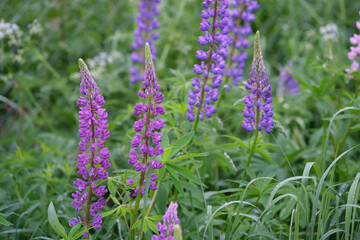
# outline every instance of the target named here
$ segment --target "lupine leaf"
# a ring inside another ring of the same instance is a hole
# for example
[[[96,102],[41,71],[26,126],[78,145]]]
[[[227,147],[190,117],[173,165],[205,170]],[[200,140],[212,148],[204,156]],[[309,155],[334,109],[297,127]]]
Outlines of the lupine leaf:
[[[159,232],[157,228],[157,224],[152,221],[148,218],[145,219],[148,226],[154,233],[155,231],[155,234],[159,235]]]
[[[175,154],[179,152],[179,150],[185,146],[187,144],[188,144],[193,137],[194,136],[194,132],[192,132],[188,134],[179,139],[174,145],[171,152],[167,158],[167,159],[171,159]]]
[[[115,189],[114,184],[113,184],[111,179],[110,178],[107,180],[108,186],[108,188],[112,197],[115,197]]]
[[[69,240],[75,239],[74,238],[73,239],[74,235],[79,229],[82,225],[81,224],[81,223],[76,224],[78,225],[73,226],[69,233],[68,238],[69,236]]]
[[[165,168],[167,169],[172,180],[175,187],[179,192],[182,195],[184,195],[184,193],[182,185],[181,185],[178,177],[175,172],[175,171],[170,168]]]
[[[167,169],[171,168],[173,170],[177,172],[182,175],[182,176],[195,183],[199,185],[202,183],[195,177],[193,173],[190,172],[190,171],[183,167],[175,165],[176,164],[166,164]]]
[[[52,202],[50,202],[48,209],[48,219],[51,226],[56,233],[57,233],[66,240],[68,239],[66,232],[64,228],[60,223],[58,220],[58,218]]]

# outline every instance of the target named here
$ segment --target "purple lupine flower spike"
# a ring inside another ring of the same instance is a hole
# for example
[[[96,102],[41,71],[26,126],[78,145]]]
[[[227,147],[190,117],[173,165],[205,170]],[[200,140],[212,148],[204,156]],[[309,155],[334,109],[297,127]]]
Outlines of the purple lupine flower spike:
[[[231,5],[234,9],[229,10],[229,30],[228,43],[231,47],[229,51],[229,60],[227,70],[227,76],[232,79],[232,83],[236,86],[243,78],[245,65],[245,61],[248,59],[247,54],[244,50],[249,47],[249,43],[246,37],[253,32],[250,24],[255,20],[255,16],[253,12],[259,8],[257,1],[249,0],[233,0]],[[230,84],[227,84],[226,90],[230,91]]]
[[[360,66],[359,62],[360,58],[360,34],[355,34],[354,32],[354,34],[350,39],[351,44],[355,45],[350,47],[350,51],[348,53],[348,59],[352,61],[352,64],[350,68],[346,69],[345,68],[345,72],[350,73],[357,72],[360,70]],[[359,31],[360,29],[360,20],[356,22],[356,26]],[[349,79],[351,79],[355,76],[352,75],[349,75]],[[360,16],[360,12],[359,10],[359,14]]]
[[[77,163],[78,173],[83,178],[78,178],[73,182],[78,189],[71,196],[75,199],[72,203],[77,212],[85,210],[83,221],[79,216],[69,221],[69,226],[74,226],[80,222],[89,230],[90,223],[96,231],[101,227],[102,221],[102,216],[99,212],[107,202],[102,196],[107,192],[106,187],[95,183],[98,181],[106,180],[108,176],[106,170],[110,167],[109,160],[110,154],[106,146],[104,148],[104,143],[109,137],[109,132],[106,118],[107,114],[106,110],[102,107],[105,102],[103,96],[99,95],[99,90],[88,69],[84,61],[79,58],[79,65],[82,77],[80,85],[80,92],[82,96],[79,97],[77,104],[80,108],[79,115],[80,128],[79,133],[80,140],[78,149],[83,153],[78,154]],[[92,201],[94,194],[99,199],[96,201]],[[84,234],[85,239],[89,235],[87,230]],[[94,219],[90,220],[90,215]]]
[[[180,221],[177,215],[177,210],[178,204],[175,202],[171,202],[164,216],[163,217],[163,224],[159,223],[157,224],[157,228],[160,234],[161,235],[154,235],[151,240],[173,240],[174,238],[174,229],[175,225],[179,225]]]
[[[201,46],[205,46],[209,45],[206,51],[202,50],[197,51],[196,58],[201,60],[201,64],[195,64],[193,70],[199,77],[192,78],[192,85],[194,89],[189,91],[188,104],[188,110],[186,114],[189,121],[197,119],[203,120],[205,115],[209,119],[216,110],[213,104],[218,98],[218,89],[222,81],[222,76],[225,71],[225,66],[227,55],[227,48],[228,44],[226,35],[228,34],[228,7],[229,5],[228,0],[204,0],[202,5],[204,9],[201,14],[202,20],[200,24],[200,30],[206,33],[204,36],[200,36],[198,41]],[[208,79],[211,79],[211,87],[208,83]]]
[[[142,71],[141,67],[143,66],[145,57],[144,52],[144,46],[146,42],[150,45],[153,61],[156,55],[156,51],[154,47],[154,42],[159,36],[157,32],[153,31],[159,28],[159,24],[157,19],[157,15],[159,15],[159,11],[158,6],[161,0],[139,0],[139,12],[137,16],[137,28],[134,33],[135,40],[132,44],[133,54],[132,52],[131,58],[134,65],[130,69],[130,79],[131,83],[136,83],[144,77],[140,74]]]
[[[294,94],[299,92],[298,86],[298,82],[295,78],[290,75],[289,74],[289,73],[294,74],[294,72],[289,68],[292,67],[292,61],[288,62],[288,67],[282,67],[280,68],[280,72],[278,80],[278,93],[281,98],[282,98],[287,94]]]
[[[254,40],[254,54],[251,72],[249,73],[249,77],[245,86],[246,89],[252,91],[251,95],[245,97],[244,102],[246,105],[243,114],[245,118],[242,127],[249,132],[255,128],[260,132],[263,128],[266,133],[271,133],[274,122],[272,119],[273,113],[273,106],[271,106],[272,101],[271,92],[271,86],[266,72],[261,50],[260,39],[260,34],[258,30]]]
[[[160,169],[163,165],[156,157],[164,153],[164,151],[161,145],[162,135],[159,131],[165,126],[163,119],[157,118],[165,113],[165,109],[161,104],[163,100],[164,96],[160,91],[160,86],[157,82],[149,44],[146,42],[145,49],[145,55],[146,59],[145,68],[144,79],[142,83],[144,90],[140,90],[137,95],[141,98],[146,99],[145,103],[140,102],[134,106],[134,114],[141,118],[134,123],[134,129],[136,133],[131,142],[132,144],[132,148],[128,162],[134,166],[136,171],[141,171],[141,176],[139,182],[139,186],[132,190],[130,194],[133,198],[137,196],[139,191],[143,195],[145,192],[144,181],[145,183],[145,173],[148,167],[155,169]],[[149,184],[151,190],[155,190],[159,187],[156,185],[157,173],[152,173],[150,178],[151,182]],[[133,185],[134,181],[133,179],[126,179],[127,184]]]

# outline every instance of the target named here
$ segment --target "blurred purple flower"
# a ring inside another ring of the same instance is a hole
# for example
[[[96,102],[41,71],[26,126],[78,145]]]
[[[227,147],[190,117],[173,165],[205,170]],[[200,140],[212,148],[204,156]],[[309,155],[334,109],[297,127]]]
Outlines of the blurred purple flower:
[[[360,67],[359,63],[360,49],[360,34],[355,34],[354,32],[354,34],[350,39],[351,44],[356,45],[350,47],[350,52],[348,52],[348,57],[352,62],[352,64],[350,68],[344,70],[348,73],[352,73],[358,71],[359,71]],[[359,31],[360,29],[360,20],[356,22],[356,26]],[[354,77],[351,75],[349,75],[350,80],[352,78]],[[359,14],[360,16],[360,12],[359,10]]]
[[[280,73],[278,79],[278,93],[280,97],[284,97],[287,94],[295,94],[299,92],[298,86],[298,82],[295,78],[290,75],[289,74],[289,73],[294,74],[294,72],[290,69],[292,66],[292,61],[288,62],[288,67],[281,67],[280,69]]]
[[[228,43],[231,47],[229,50],[230,60],[227,67],[227,76],[232,79],[232,83],[236,86],[243,78],[245,65],[245,61],[248,59],[247,54],[244,50],[249,47],[249,43],[246,37],[253,32],[250,24],[255,20],[255,16],[253,12],[259,8],[257,1],[247,0],[233,0],[230,6],[235,7],[229,11],[229,30]],[[230,90],[230,86],[229,83],[226,87],[227,90]]]
[[[142,71],[141,67],[143,66],[145,58],[143,48],[146,42],[150,45],[152,55],[154,60],[156,55],[156,51],[154,47],[154,42],[159,36],[157,32],[153,31],[159,28],[159,24],[157,19],[157,15],[159,15],[159,11],[158,6],[161,0],[139,0],[139,12],[137,16],[137,28],[134,33],[135,40],[132,44],[133,53],[131,54],[131,58],[134,65],[130,69],[130,79],[131,83],[136,83],[144,77],[140,74]]]

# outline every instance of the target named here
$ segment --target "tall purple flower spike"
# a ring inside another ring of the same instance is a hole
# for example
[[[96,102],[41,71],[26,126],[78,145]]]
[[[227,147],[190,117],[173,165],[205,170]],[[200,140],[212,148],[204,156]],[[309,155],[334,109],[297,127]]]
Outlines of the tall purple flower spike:
[[[229,10],[229,30],[228,43],[230,47],[229,52],[229,58],[227,69],[227,76],[232,79],[232,83],[236,86],[243,78],[245,65],[245,61],[248,59],[247,54],[244,50],[249,47],[249,43],[246,37],[253,32],[250,24],[255,20],[255,16],[253,12],[259,8],[257,1],[245,0],[233,0],[231,5],[234,9]],[[226,90],[230,91],[230,84],[227,83]]]
[[[278,79],[278,93],[280,97],[284,97],[287,94],[295,94],[299,92],[298,86],[298,82],[295,78],[290,75],[289,74],[289,73],[294,74],[294,72],[289,68],[292,67],[292,63],[290,60],[288,63],[288,67],[281,67],[280,69],[280,73]]]
[[[82,152],[78,156],[76,165],[78,169],[77,173],[83,178],[77,178],[74,183],[78,190],[71,194],[74,200],[72,204],[78,212],[85,210],[84,219],[80,217],[74,218],[68,222],[70,226],[74,226],[80,222],[89,230],[90,223],[96,231],[101,227],[102,221],[102,216],[99,212],[107,202],[102,196],[108,192],[104,185],[99,185],[95,182],[108,179],[108,174],[106,170],[110,167],[109,160],[110,154],[107,147],[104,147],[104,143],[109,137],[109,132],[106,118],[108,114],[102,106],[105,104],[104,97],[99,94],[99,90],[88,69],[84,61],[80,59],[78,61],[82,77],[80,85],[80,92],[82,96],[79,97],[77,104],[80,107],[79,116],[80,127],[78,136],[83,139],[79,143],[78,149]],[[83,237],[88,238],[88,231],[86,231]],[[92,201],[95,195],[99,199],[96,201]],[[90,216],[93,218],[91,221]]]
[[[180,221],[177,215],[177,210],[178,204],[175,202],[171,202],[164,216],[163,217],[163,224],[159,223],[157,224],[157,228],[160,233],[160,235],[154,235],[151,240],[174,240],[174,226],[180,224]]]
[[[271,133],[274,122],[272,119],[273,113],[273,106],[269,105],[272,103],[271,88],[267,74],[265,70],[265,66],[263,60],[260,42],[260,34],[258,30],[254,40],[254,54],[251,72],[250,73],[245,88],[252,91],[251,95],[245,97],[244,102],[246,105],[243,114],[245,118],[242,127],[249,132],[255,128],[260,132],[263,128],[266,133]]]
[[[134,33],[135,40],[132,44],[133,54],[132,52],[131,58],[134,65],[130,68],[130,72],[131,76],[130,79],[131,83],[136,83],[143,78],[142,74],[145,55],[144,54],[144,46],[146,42],[150,45],[153,61],[156,55],[156,51],[154,47],[154,42],[160,35],[156,32],[153,31],[159,28],[159,24],[157,19],[157,15],[159,15],[159,11],[158,6],[161,0],[143,0],[139,2],[139,12],[137,16],[137,28]]]
[[[201,64],[195,64],[193,70],[199,77],[192,78],[192,85],[194,89],[189,91],[188,104],[188,110],[186,114],[189,121],[199,120],[204,120],[204,116],[209,117],[217,111],[212,103],[218,100],[218,89],[222,81],[222,76],[225,72],[225,68],[227,55],[227,35],[229,31],[228,26],[228,7],[229,5],[228,0],[204,0],[202,5],[204,9],[201,14],[202,20],[200,27],[201,31],[205,32],[205,36],[200,36],[198,41],[201,46],[208,46],[207,51],[201,50],[197,51],[196,58],[201,60]],[[208,79],[211,79],[212,85],[208,84]]]
[[[360,58],[360,34],[356,34],[354,33],[352,37],[350,39],[351,44],[355,45],[350,47],[350,51],[348,53],[348,59],[352,61],[352,64],[350,68],[346,69],[345,68],[345,72],[350,73],[357,72],[360,70],[360,66],[359,62]],[[360,20],[356,22],[356,26],[359,31],[360,29]],[[353,75],[349,75],[349,77],[350,79],[354,77]],[[360,16],[360,12],[359,10],[359,14]]]
[[[131,142],[132,146],[128,162],[134,166],[137,172],[141,171],[141,174],[139,182],[139,186],[132,190],[130,196],[134,198],[137,196],[139,191],[143,195],[145,192],[144,182],[145,184],[145,173],[148,167],[155,169],[160,169],[163,165],[156,157],[164,153],[161,145],[162,135],[159,131],[165,126],[163,119],[157,118],[165,113],[165,109],[161,104],[163,100],[164,96],[160,91],[160,86],[157,82],[149,44],[146,42],[145,49],[145,54],[146,60],[144,78],[142,85],[144,91],[140,90],[138,93],[138,97],[145,99],[145,103],[141,102],[134,106],[134,115],[142,117],[134,123],[134,129],[136,133]],[[151,190],[155,190],[159,187],[156,185],[157,173],[152,173],[150,179],[151,181],[149,185]],[[126,181],[130,186],[134,184],[134,179],[127,179]]]

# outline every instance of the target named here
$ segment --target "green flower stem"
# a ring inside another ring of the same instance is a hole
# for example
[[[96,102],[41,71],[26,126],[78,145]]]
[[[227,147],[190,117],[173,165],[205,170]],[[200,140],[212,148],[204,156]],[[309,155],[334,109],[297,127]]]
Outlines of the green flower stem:
[[[249,167],[251,160],[252,157],[255,151],[257,139],[258,137],[258,131],[257,128],[255,131],[255,135],[254,140],[252,144],[252,146],[249,154],[248,157],[246,164],[246,167]],[[245,178],[247,174],[246,168],[243,173],[242,180],[245,180]]]
[[[132,213],[131,220],[131,231],[130,238],[131,240],[135,240],[136,230],[136,228],[132,228],[136,220],[137,214],[139,208],[139,204],[140,202],[141,196],[140,192],[139,192],[136,198],[135,208],[134,209]],[[143,173],[142,174],[143,176]],[[141,190],[141,187],[140,188]]]
[[[255,152],[257,141],[259,130],[258,132],[257,126],[259,122],[260,116],[260,108],[258,107],[256,107],[256,117],[255,132],[255,136],[253,141],[251,147],[246,164],[246,167],[249,167],[251,160],[252,157]],[[243,173],[242,180],[245,180],[247,173],[246,168]]]
[[[224,86],[221,91],[217,102],[216,103],[215,108],[218,109],[220,105],[220,103],[224,96],[225,92],[226,91],[225,86]],[[225,80],[225,84],[227,83],[227,79],[229,78],[225,77],[224,76]]]

